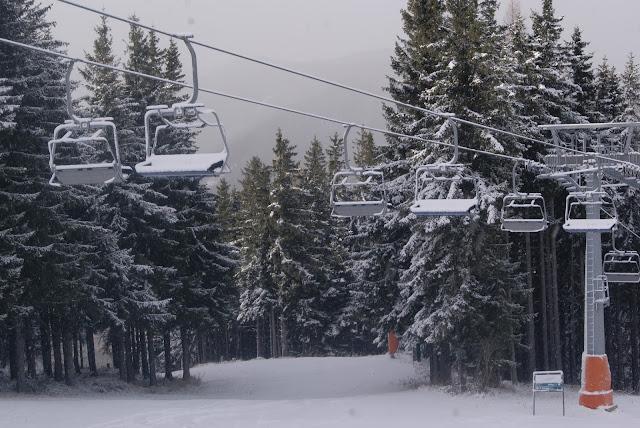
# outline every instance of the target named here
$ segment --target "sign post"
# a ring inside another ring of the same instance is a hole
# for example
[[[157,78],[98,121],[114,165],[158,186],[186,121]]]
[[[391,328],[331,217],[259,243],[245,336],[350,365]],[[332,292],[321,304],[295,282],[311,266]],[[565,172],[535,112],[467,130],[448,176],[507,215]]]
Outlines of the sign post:
[[[535,411],[536,393],[543,392],[562,392],[563,412],[563,417],[565,414],[565,403],[563,383],[563,371],[535,371],[533,374],[533,415],[535,415]]]

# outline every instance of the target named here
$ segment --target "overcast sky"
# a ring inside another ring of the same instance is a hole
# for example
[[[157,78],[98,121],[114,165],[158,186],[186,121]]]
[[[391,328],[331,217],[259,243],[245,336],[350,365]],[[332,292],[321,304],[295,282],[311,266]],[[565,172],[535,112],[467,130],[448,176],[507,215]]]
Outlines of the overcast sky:
[[[402,35],[402,25],[399,11],[406,6],[407,0],[239,0],[227,1],[205,0],[77,0],[77,2],[124,16],[135,14],[144,22],[170,31],[194,33],[197,39],[228,49],[278,62],[295,63],[342,57],[356,52],[386,50],[392,50],[396,35]],[[636,48],[640,29],[640,0],[554,0],[557,16],[564,16],[563,25],[570,30],[576,25],[582,28],[585,40],[592,42],[590,47],[600,59],[605,54],[618,69],[623,67],[628,53]],[[98,22],[97,16],[62,3],[48,1],[53,4],[51,17],[58,22],[56,36],[71,43],[68,51],[72,53],[90,49],[93,38],[93,28]],[[529,17],[531,10],[540,10],[541,0],[519,0],[523,14]],[[124,38],[127,30],[126,25],[113,23],[114,30]],[[215,58],[220,62],[226,58]]]
[[[113,0],[76,0],[76,2],[126,17],[135,14],[142,22],[171,32],[193,32],[196,40],[380,94],[390,72],[388,66],[396,38],[403,35],[400,10],[407,6],[405,0]],[[207,88],[376,127],[384,127],[380,102],[267,69],[220,53],[196,47],[200,66],[200,86]],[[584,40],[590,42],[589,51],[595,53],[594,66],[599,65],[604,55],[621,72],[631,51],[638,48],[640,37],[640,0],[554,0],[556,15],[563,16],[564,38],[569,39],[574,25],[582,28]],[[274,132],[278,127],[297,144],[300,154],[315,135],[325,143],[334,132],[341,132],[340,126],[321,124],[284,113],[280,114],[236,102],[216,99],[202,95],[199,100],[215,106],[228,130],[236,177],[250,155],[257,154],[269,163]],[[43,0],[43,4],[52,4],[50,18],[58,23],[53,36],[69,43],[68,53],[78,57],[91,50],[99,17],[92,13],[53,0]],[[116,52],[121,55],[129,25],[111,20]],[[530,16],[532,10],[540,10],[542,0],[519,0],[523,15]],[[188,56],[185,51],[183,62],[189,81]],[[267,141],[256,142],[256,134],[270,136]],[[166,46],[168,38],[160,35],[161,45]],[[500,11],[498,20],[503,21],[504,11]]]

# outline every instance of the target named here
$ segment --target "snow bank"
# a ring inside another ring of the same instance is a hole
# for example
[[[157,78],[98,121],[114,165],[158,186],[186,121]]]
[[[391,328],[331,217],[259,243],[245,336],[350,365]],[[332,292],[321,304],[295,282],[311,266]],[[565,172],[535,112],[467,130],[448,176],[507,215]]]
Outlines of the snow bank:
[[[640,418],[640,397],[617,394],[614,399],[620,408],[612,413],[591,410],[578,406],[578,387],[567,388],[567,416],[562,417],[561,396],[554,394],[539,395],[536,405],[536,416],[531,415],[531,386],[527,384],[493,391],[487,394],[469,394],[453,396],[437,388],[420,386],[426,365],[415,367],[408,354],[391,360],[387,355],[357,358],[309,358],[262,360],[202,365],[191,370],[198,381],[186,386],[176,379],[172,390],[123,387],[121,392],[108,387],[103,394],[85,392],[66,397],[4,393],[0,395],[0,427],[44,427],[53,428],[94,427],[296,427],[348,427],[352,428],[433,426],[438,428],[459,427],[519,427],[636,427]]]

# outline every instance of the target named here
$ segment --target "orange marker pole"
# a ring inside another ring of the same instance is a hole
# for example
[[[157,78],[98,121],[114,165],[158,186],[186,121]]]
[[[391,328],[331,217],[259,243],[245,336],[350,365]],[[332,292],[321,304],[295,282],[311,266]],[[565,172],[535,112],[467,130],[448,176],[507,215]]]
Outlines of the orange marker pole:
[[[391,358],[394,358],[394,356],[398,349],[399,343],[399,341],[393,331],[390,331],[388,335],[389,351]]]

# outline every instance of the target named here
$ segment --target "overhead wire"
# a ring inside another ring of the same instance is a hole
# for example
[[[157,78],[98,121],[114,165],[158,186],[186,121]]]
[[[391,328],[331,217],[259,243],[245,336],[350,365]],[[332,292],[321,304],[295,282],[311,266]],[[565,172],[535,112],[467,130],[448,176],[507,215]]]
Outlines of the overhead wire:
[[[248,61],[302,77],[373,98],[399,106],[446,119],[450,119],[460,123],[527,141],[557,148],[555,144],[520,134],[460,118],[450,113],[438,112],[410,104],[374,93],[346,85],[303,72],[249,56],[191,39],[189,43]],[[184,33],[173,33],[130,19],[126,18],[68,0],[58,0],[59,2],[136,26],[171,37],[181,39],[185,37]],[[625,161],[596,154],[588,153],[599,159],[611,161],[617,163],[629,163]],[[566,147],[562,150],[577,154],[585,154],[586,152]]]
[[[201,87],[197,89],[202,92],[278,110],[346,126],[351,125],[370,131],[402,138],[406,138],[447,147],[455,147],[454,144],[399,133],[368,126],[355,124],[351,121],[347,121],[320,115],[251,99],[225,93]],[[193,85],[143,73],[73,56],[6,39],[0,37],[0,42],[6,43],[11,45],[36,51],[42,53],[89,65],[103,68],[122,73],[145,78],[190,89],[193,89]],[[460,150],[502,158],[520,162],[532,162],[531,160],[497,153],[490,152],[458,145]]]

